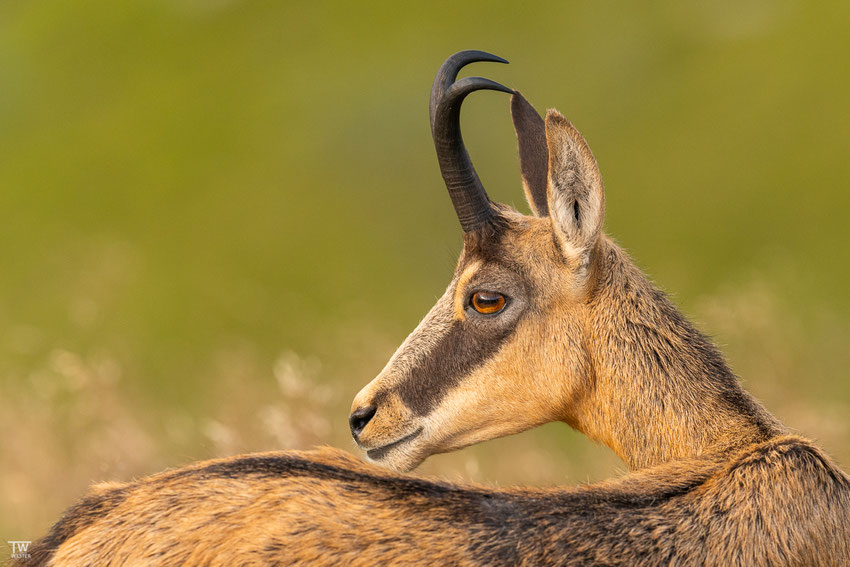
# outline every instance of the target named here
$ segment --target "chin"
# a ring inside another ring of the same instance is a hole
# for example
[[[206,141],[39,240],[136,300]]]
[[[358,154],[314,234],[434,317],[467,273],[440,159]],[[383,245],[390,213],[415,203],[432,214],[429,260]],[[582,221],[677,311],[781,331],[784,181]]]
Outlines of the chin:
[[[366,458],[367,461],[376,465],[394,472],[405,473],[412,471],[422,463],[430,454],[423,451],[417,451],[406,448],[407,450],[400,449],[391,451],[377,458],[370,456],[367,451]]]

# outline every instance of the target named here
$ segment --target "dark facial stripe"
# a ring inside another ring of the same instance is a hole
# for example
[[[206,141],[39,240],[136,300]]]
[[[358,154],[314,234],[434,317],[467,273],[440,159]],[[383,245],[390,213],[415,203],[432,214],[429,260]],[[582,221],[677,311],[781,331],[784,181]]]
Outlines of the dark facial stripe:
[[[508,326],[495,329],[476,329],[471,322],[454,321],[440,342],[424,359],[421,363],[410,370],[397,387],[397,391],[403,403],[416,415],[421,417],[430,413],[457,383],[495,354],[515,329],[521,317]]]

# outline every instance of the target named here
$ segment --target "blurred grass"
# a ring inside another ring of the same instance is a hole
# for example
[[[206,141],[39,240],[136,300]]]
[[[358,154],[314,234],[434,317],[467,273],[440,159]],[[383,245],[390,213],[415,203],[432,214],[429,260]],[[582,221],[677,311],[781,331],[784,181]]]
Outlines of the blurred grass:
[[[850,133],[847,4],[780,1],[663,2],[421,3],[238,2],[226,0],[112,3],[94,0],[70,4],[54,1],[0,3],[0,391],[0,426],[0,531],[8,539],[36,539],[93,480],[125,479],[212,455],[328,443],[351,449],[345,420],[350,399],[380,368],[448,282],[459,246],[459,230],[437,170],[427,124],[427,99],[434,70],[447,55],[462,48],[488,49],[513,61],[510,66],[481,64],[472,70],[520,89],[540,110],[557,106],[586,134],[602,167],[608,195],[607,228],[722,346],[749,387],[789,424],[820,440],[846,467],[850,462],[850,322],[848,229]],[[428,461],[424,472],[498,482],[561,483],[601,478],[623,468],[612,456],[560,424]],[[506,96],[479,93],[464,110],[465,138],[491,196],[524,209]]]

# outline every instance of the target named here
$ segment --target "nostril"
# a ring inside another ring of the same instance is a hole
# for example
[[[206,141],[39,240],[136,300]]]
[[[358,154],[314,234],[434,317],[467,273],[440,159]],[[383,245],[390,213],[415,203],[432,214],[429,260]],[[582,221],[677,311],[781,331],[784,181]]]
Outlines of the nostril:
[[[351,432],[355,439],[356,439],[376,413],[376,406],[370,405],[365,407],[359,408],[350,415],[349,421]]]

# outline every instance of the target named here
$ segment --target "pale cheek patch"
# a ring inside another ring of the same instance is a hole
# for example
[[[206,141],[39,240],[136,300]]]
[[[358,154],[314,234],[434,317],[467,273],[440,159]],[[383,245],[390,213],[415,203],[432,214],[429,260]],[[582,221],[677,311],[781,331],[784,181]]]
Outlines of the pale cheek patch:
[[[484,365],[465,377],[441,402],[437,408],[427,417],[428,428],[439,452],[449,451],[480,442],[517,433],[552,420],[555,412],[552,407],[559,404],[559,396],[554,388],[550,388],[545,396],[532,395],[540,387],[532,377],[535,373],[526,372],[529,365],[526,354],[526,340],[516,338],[507,344]]]
[[[469,281],[482,265],[480,260],[473,263],[465,269],[458,279],[455,292],[454,301],[454,314],[457,321],[465,321],[465,303],[464,299],[466,294],[466,287]]]

